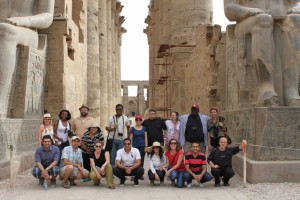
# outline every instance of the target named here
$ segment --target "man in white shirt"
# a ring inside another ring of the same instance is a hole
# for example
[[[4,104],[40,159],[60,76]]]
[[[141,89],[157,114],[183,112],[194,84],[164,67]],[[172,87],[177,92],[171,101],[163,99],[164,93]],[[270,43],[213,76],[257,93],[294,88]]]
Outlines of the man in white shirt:
[[[115,164],[116,154],[119,149],[123,148],[123,139],[126,138],[129,131],[130,125],[129,118],[124,115],[123,114],[123,107],[121,104],[117,104],[115,108],[116,112],[116,114],[110,117],[108,121],[106,127],[107,132],[108,130],[108,137],[112,139],[113,137],[112,148],[110,149],[105,149],[110,152],[110,163],[114,168]]]
[[[130,138],[125,138],[123,141],[124,148],[118,150],[116,158],[116,165],[113,169],[113,171],[114,175],[118,177],[120,180],[120,186],[124,186],[125,180],[125,176],[134,176],[134,185],[137,186],[139,185],[138,179],[139,179],[143,176],[144,172],[144,168],[142,167],[141,166],[141,158],[139,150],[131,146],[131,142]]]

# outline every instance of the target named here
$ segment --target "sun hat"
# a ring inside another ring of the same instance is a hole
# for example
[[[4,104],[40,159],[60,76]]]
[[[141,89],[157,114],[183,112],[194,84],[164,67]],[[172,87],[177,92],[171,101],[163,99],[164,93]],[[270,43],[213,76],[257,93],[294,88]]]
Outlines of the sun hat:
[[[45,113],[43,117],[44,118],[52,118],[50,113]]]

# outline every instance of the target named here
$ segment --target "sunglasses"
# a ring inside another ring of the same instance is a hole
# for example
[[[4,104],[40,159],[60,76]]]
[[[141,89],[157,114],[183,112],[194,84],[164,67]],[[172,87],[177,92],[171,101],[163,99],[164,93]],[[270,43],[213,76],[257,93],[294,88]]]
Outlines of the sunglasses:
[[[127,146],[131,145],[131,143],[124,143],[125,146]]]
[[[137,119],[134,121],[142,121],[142,119]]]
[[[155,146],[152,148],[159,148],[159,146]]]
[[[176,142],[172,142],[169,144],[173,145],[171,144],[176,144],[177,146],[177,143]]]
[[[102,148],[101,144],[100,146],[98,145],[97,145],[96,144],[95,148]]]

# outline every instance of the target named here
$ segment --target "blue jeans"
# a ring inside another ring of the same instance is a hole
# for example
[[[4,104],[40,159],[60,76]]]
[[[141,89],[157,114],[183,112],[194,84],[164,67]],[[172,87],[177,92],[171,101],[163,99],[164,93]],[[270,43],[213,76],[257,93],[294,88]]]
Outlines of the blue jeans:
[[[205,172],[205,173],[200,181],[200,183],[203,183],[211,181],[214,178],[207,172]],[[191,183],[194,178],[192,175],[187,172],[186,173],[185,171],[183,176],[185,181],[187,181],[187,183]],[[193,172],[197,175],[201,174],[202,172],[202,170],[201,170],[197,172]]]
[[[122,148],[123,148],[123,140],[119,140],[115,139],[113,140],[112,149],[110,153],[110,163],[112,166],[113,167],[115,166],[115,162],[117,151]]]
[[[57,166],[55,166],[49,170],[48,173],[50,175],[54,178],[59,174],[59,167]],[[38,179],[41,178],[41,174],[42,174],[41,170],[37,167],[35,166],[32,171],[32,175],[36,178]]]
[[[177,186],[178,188],[182,188],[184,185],[183,177],[184,171],[179,171],[173,170],[170,174],[170,178],[172,181],[176,181],[174,180],[177,179]]]

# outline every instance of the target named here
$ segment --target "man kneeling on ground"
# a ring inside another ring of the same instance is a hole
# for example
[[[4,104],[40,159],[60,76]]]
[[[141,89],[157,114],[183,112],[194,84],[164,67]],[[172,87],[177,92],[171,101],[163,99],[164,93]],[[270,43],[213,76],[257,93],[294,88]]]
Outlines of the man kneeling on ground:
[[[71,185],[76,185],[76,184],[73,179],[85,178],[89,177],[89,171],[83,168],[83,165],[82,152],[80,148],[77,147],[80,146],[80,139],[78,136],[74,136],[70,139],[72,140],[71,146],[68,146],[63,149],[62,154],[60,165],[60,170],[59,174],[61,179],[63,179],[63,184],[61,185],[65,188],[70,188]]]
[[[138,179],[139,179],[143,176],[144,172],[144,169],[145,168],[141,167],[141,158],[139,150],[135,148],[131,147],[131,142],[130,138],[125,138],[123,141],[124,148],[121,149],[117,151],[116,162],[116,167],[113,168],[113,172],[115,176],[117,176],[120,180],[120,186],[124,186],[125,180],[125,176],[134,176],[134,185],[137,186],[139,185]]]
[[[219,187],[220,185],[220,178],[223,177],[222,179],[224,186],[229,186],[229,179],[233,177],[235,173],[234,172],[232,168],[232,156],[236,154],[241,150],[246,151],[247,145],[247,144],[246,140],[243,140],[241,144],[239,146],[231,147],[227,147],[228,145],[228,141],[226,137],[220,137],[219,142],[220,147],[213,149],[208,158],[208,161],[211,166],[211,172],[215,180],[215,187]]]
[[[57,165],[60,158],[60,151],[58,147],[54,145],[52,145],[52,139],[50,135],[45,135],[42,139],[42,146],[37,149],[35,154],[35,158],[36,166],[32,169],[32,174],[35,178],[39,179],[39,185],[43,185],[44,180],[46,179],[46,182],[49,183],[51,179],[51,185],[56,185],[56,175],[57,177],[59,171],[59,167]]]
[[[185,160],[184,162],[186,171],[183,176],[185,181],[187,181],[187,187],[191,187],[192,181],[192,179],[195,179],[198,183],[200,187],[203,187],[205,182],[211,181],[213,177],[207,172],[206,163],[206,158],[204,154],[200,152],[200,147],[198,142],[192,142],[191,147],[192,151],[187,153],[185,156]]]

